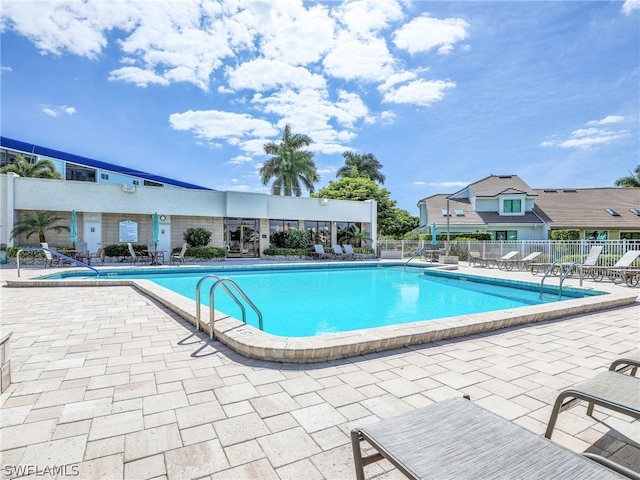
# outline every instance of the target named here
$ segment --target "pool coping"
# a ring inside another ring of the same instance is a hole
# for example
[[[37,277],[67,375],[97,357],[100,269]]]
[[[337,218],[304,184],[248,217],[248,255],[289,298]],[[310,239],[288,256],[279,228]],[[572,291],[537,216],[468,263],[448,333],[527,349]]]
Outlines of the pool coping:
[[[284,337],[267,333],[216,310],[214,330],[215,338],[244,356],[266,361],[305,363],[321,362],[372,353],[395,348],[437,341],[498,330],[503,328],[556,319],[633,304],[637,301],[638,293],[622,291],[544,304],[423,321],[307,337]],[[196,302],[148,280],[131,279],[125,280],[64,280],[14,279],[5,281],[9,286],[24,287],[130,286],[158,302],[196,327]],[[210,336],[209,318],[210,312],[208,307],[202,306],[200,329]],[[529,284],[533,282],[500,279],[500,283]],[[434,274],[453,275],[450,273],[440,273],[440,267],[429,268]],[[471,277],[475,275],[465,273],[456,275]],[[203,270],[212,268],[203,266]],[[572,290],[576,287],[566,287]]]

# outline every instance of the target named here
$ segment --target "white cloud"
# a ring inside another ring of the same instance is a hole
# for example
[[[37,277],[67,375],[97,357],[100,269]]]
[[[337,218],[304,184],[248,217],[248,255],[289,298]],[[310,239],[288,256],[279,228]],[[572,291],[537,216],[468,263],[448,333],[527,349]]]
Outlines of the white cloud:
[[[413,54],[421,52],[426,52],[439,46],[438,53],[443,54],[449,53],[453,48],[454,44],[467,38],[468,35],[467,30],[470,26],[467,22],[459,18],[453,18],[437,19],[426,14],[413,19],[395,32],[393,41],[396,46]]]
[[[292,66],[279,60],[257,59],[244,63],[234,69],[230,69],[228,76],[229,85],[233,90],[248,89],[262,92],[262,91],[285,87],[294,88],[325,88],[326,83],[324,78],[321,75],[313,74],[305,68]]]
[[[421,79],[409,83],[394,90],[387,91],[384,96],[383,101],[393,103],[415,104],[417,105],[428,106],[434,102],[443,99],[445,91],[456,86],[454,82],[438,80],[426,81]]]
[[[11,72],[13,71],[11,67],[7,66],[2,66],[1,68],[0,66],[0,71],[3,72]]]
[[[587,125],[592,126],[603,125],[623,122],[625,117],[621,116],[617,116],[611,115],[600,120],[596,120],[587,122]]]
[[[300,0],[256,0],[241,2],[234,0],[168,0],[164,1],[118,0],[82,0],[31,1],[4,0],[0,28],[9,29],[29,39],[44,54],[63,55],[70,54],[102,61],[105,50],[119,51],[119,66],[110,70],[108,80],[142,87],[190,83],[205,92],[213,91],[226,96],[236,108],[252,108],[251,114],[195,109],[171,115],[169,121],[173,129],[191,131],[197,140],[217,149],[222,143],[238,147],[247,155],[262,154],[264,140],[275,136],[285,123],[291,123],[295,130],[310,135],[315,141],[314,150],[326,153],[344,152],[362,124],[392,124],[397,115],[390,109],[379,113],[371,112],[366,102],[372,101],[426,106],[443,99],[447,90],[456,86],[451,80],[419,78],[430,66],[406,67],[406,54],[436,48],[445,53],[467,36],[468,24],[462,19],[423,16],[406,22],[413,7],[403,0],[358,0],[339,3],[319,3]],[[61,115],[60,111],[48,106],[47,115]],[[390,51],[388,39],[393,38],[398,49]],[[246,97],[233,96],[238,91],[246,91]],[[404,25],[394,36],[394,28]]]
[[[640,0],[625,0],[624,4],[623,5],[623,11],[625,15],[629,15],[635,10],[640,10]]]
[[[76,108],[64,105],[63,105],[61,106],[42,106],[41,110],[45,115],[53,117],[57,117],[61,115],[72,115],[76,113]]]
[[[629,136],[630,132],[626,129],[610,130],[596,127],[603,125],[619,123],[624,121],[624,117],[614,116],[608,116],[600,120],[587,122],[588,128],[581,128],[573,131],[568,138],[564,139],[557,135],[540,143],[541,147],[553,147],[570,148],[587,149],[595,145],[608,144]]]
[[[254,118],[247,114],[239,114],[214,110],[202,111],[190,111],[170,115],[169,120],[171,127],[177,130],[185,130],[192,131],[196,137],[207,140],[222,139],[230,143],[246,137],[268,137],[279,133],[269,122]]]
[[[468,183],[470,182],[454,181],[451,181],[447,182],[434,182],[428,183],[429,186],[443,188],[454,188],[465,187],[470,184]]]
[[[244,164],[251,163],[254,161],[251,157],[244,155],[241,155],[234,157],[229,160],[228,164],[242,165]]]

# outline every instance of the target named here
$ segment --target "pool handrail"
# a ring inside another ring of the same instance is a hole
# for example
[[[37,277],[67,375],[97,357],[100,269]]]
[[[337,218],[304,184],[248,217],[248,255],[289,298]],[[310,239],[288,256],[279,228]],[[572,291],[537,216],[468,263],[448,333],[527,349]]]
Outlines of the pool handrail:
[[[432,250],[428,247],[423,247],[417,251],[404,263],[403,267],[406,267],[411,260],[425,251],[427,251]]]
[[[53,249],[42,247],[25,247],[18,250],[16,255],[17,275],[20,278],[20,253],[24,251],[47,251],[53,255],[75,264],[81,267],[89,268],[95,272],[98,277],[100,276],[100,272],[95,268],[74,258],[65,255]]]
[[[231,284],[242,297],[256,313],[258,317],[259,328],[262,332],[263,328],[263,318],[261,312],[233,280],[227,278],[223,278],[216,281],[212,286],[210,290],[209,300],[210,306],[210,337],[213,341],[214,337],[215,307],[215,290],[218,285],[223,285],[225,288],[227,283]],[[246,312],[243,305],[241,305],[243,313],[243,321],[246,325]],[[238,302],[237,298],[229,292],[228,288],[225,290],[230,293],[234,299]]]
[[[199,280],[196,286],[196,329],[199,330],[200,328],[200,313],[201,309],[200,296],[200,287],[204,280],[209,279],[214,279],[217,281],[221,279],[217,275],[211,274],[203,277]],[[238,304],[241,309],[243,313],[243,320],[246,324],[246,312],[245,308],[233,293],[229,289],[227,286],[223,284],[223,287],[234,301]]]

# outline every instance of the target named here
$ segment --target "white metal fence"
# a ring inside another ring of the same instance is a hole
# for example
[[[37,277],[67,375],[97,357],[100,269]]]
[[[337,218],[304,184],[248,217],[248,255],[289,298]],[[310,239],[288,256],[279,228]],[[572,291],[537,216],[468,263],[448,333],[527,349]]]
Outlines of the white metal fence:
[[[484,258],[499,258],[511,251],[518,250],[521,258],[533,252],[541,252],[542,254],[537,260],[541,262],[547,262],[560,261],[565,262],[584,261],[592,245],[604,245],[598,264],[605,266],[612,266],[623,255],[630,250],[640,250],[640,240],[618,240],[596,241],[581,240],[573,241],[541,240],[522,240],[520,241],[450,241],[449,251],[451,255],[457,255],[461,261],[467,260],[468,251],[479,251]],[[408,258],[422,248],[428,248],[446,250],[446,242],[438,241],[434,247],[429,240],[378,240],[377,245],[377,252],[380,257],[381,250],[400,250],[403,258]]]

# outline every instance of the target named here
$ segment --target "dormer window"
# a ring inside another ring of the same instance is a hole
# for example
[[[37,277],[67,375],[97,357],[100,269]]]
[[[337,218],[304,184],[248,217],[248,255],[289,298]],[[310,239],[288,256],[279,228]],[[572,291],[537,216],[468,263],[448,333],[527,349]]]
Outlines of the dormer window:
[[[503,199],[503,213],[522,213],[522,199]]]

